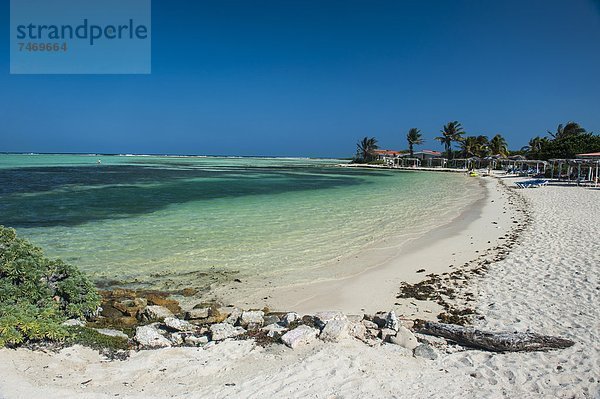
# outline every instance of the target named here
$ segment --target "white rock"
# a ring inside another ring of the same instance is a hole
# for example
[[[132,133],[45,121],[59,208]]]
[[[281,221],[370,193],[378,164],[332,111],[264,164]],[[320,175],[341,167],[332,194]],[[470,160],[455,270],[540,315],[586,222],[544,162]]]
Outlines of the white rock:
[[[305,325],[301,325],[296,328],[288,332],[281,337],[282,342],[287,346],[293,349],[301,345],[305,345],[315,341],[319,332],[318,330]]]
[[[186,344],[192,346],[199,346],[204,345],[208,343],[208,337],[204,336],[202,336],[198,337],[193,335],[189,335],[184,338],[185,345]]]
[[[129,338],[126,334],[121,331],[112,329],[96,329],[97,332],[104,335],[114,337],[118,337],[127,339]]]
[[[365,340],[367,335],[367,329],[365,325],[359,322],[350,322],[348,328],[348,334],[353,337],[360,340]]]
[[[246,332],[246,330],[240,327],[235,327],[228,323],[217,323],[219,324],[214,324],[210,326],[211,335],[213,341],[218,341],[237,336],[242,334]]]
[[[264,321],[263,319],[264,315],[264,311],[243,311],[240,320],[240,324],[243,328],[250,325],[259,327],[263,325]]]
[[[168,317],[174,317],[173,313],[168,309],[164,307],[156,305],[147,306],[141,310],[138,316],[138,319],[145,320],[149,321],[162,320]]]
[[[348,327],[349,323],[347,320],[335,320],[335,319],[328,322],[327,323],[321,332],[320,337],[322,340],[332,342],[338,342],[343,339],[349,337],[348,331]]]
[[[70,319],[65,321],[61,324],[64,326],[78,326],[82,327],[85,326],[86,322],[78,319]]]
[[[194,331],[197,327],[186,321],[178,319],[179,318],[173,317],[166,317],[164,320],[164,324],[168,327],[174,330],[181,331]]]
[[[389,342],[396,344],[408,349],[413,350],[419,345],[417,339],[412,332],[403,326],[399,326],[399,330],[395,337],[390,337]]]
[[[172,345],[170,341],[159,332],[157,328],[158,323],[154,323],[149,325],[138,327],[136,329],[136,333],[134,339],[141,345],[145,347],[156,348],[165,347],[169,347]]]
[[[343,313],[334,311],[327,311],[325,312],[319,312],[314,315],[315,322],[317,326],[321,329],[323,329],[327,323],[333,320],[347,320],[347,317]]]
[[[385,328],[391,329],[395,331],[398,331],[399,325],[398,319],[394,311],[393,310],[388,313],[388,314],[386,318],[386,323]]]
[[[295,321],[298,320],[299,316],[297,313],[293,312],[289,312],[284,316],[283,317],[281,321],[281,324],[286,327],[289,327],[290,324]]]

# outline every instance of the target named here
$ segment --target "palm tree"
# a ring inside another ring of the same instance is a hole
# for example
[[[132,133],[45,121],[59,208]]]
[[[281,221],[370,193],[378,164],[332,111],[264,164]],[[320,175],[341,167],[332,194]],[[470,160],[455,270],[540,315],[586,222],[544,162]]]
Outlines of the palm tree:
[[[491,150],[492,155],[500,155],[504,157],[508,156],[508,146],[506,141],[501,134],[496,134],[491,140],[489,144],[490,152]]]
[[[488,154],[489,156],[489,140],[487,136],[483,135],[480,135],[476,137],[477,147],[477,153],[476,155],[482,158],[487,156]]]
[[[473,136],[468,136],[463,139],[460,143],[460,145],[463,155],[464,158],[471,157],[477,155],[478,155],[479,146],[478,144],[477,137]]]
[[[453,142],[460,142],[463,140],[462,135],[465,134],[462,127],[460,123],[456,121],[453,121],[444,126],[442,130],[441,129],[442,136],[436,137],[435,140],[437,140],[444,144],[445,148],[448,158],[451,158],[451,147]]]
[[[411,128],[408,132],[406,138],[408,142],[410,155],[411,159],[414,155],[413,148],[414,145],[420,145],[424,143],[424,139],[422,139],[422,136],[419,129],[415,128]]]
[[[549,134],[555,139],[560,139],[579,134],[586,133],[586,130],[577,123],[570,121],[565,125],[559,124],[555,133],[548,131],[548,135]]]
[[[545,137],[541,137],[537,136],[529,140],[529,144],[521,149],[526,152],[530,157],[538,157],[541,152],[543,147],[548,143],[548,139]]]
[[[375,137],[365,137],[357,143],[357,158],[365,162],[370,162],[374,157],[374,150],[378,149],[377,140]]]

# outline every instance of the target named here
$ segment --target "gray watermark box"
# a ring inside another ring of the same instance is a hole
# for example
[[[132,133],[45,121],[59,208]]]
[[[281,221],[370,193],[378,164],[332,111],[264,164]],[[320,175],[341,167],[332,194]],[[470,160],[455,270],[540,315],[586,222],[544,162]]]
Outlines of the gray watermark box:
[[[11,0],[10,21],[10,74],[151,74],[151,0]]]

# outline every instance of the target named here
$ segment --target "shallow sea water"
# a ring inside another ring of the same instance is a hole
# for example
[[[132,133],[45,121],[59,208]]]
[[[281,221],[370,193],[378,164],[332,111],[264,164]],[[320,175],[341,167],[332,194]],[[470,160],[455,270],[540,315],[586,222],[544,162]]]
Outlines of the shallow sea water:
[[[48,255],[61,258],[80,267],[100,284],[165,289],[187,286],[204,286],[219,274],[225,278],[293,273],[300,276],[303,270],[320,266],[334,258],[359,252],[367,246],[386,237],[414,236],[449,221],[483,194],[477,180],[459,174],[370,170],[335,167],[343,161],[275,158],[229,158],[73,155],[0,155],[0,224],[16,228],[20,234],[43,248]]]

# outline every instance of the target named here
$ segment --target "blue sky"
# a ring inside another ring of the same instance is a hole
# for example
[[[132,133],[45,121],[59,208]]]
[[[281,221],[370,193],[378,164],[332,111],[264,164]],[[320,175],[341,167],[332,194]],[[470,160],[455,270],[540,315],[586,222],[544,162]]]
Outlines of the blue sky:
[[[367,135],[377,137],[382,147],[396,149],[406,148],[405,133],[411,126],[420,128],[427,142],[422,148],[441,149],[434,139],[445,122],[458,119],[470,135],[503,133],[513,150],[525,145],[529,138],[573,119],[591,131],[600,132],[600,3],[592,0],[470,1],[285,1],[222,1],[156,0],[152,1],[152,75],[9,75],[9,29],[0,29],[0,151],[217,154],[226,155],[352,156],[357,139]],[[1,0],[0,26],[9,26],[9,1]]]

